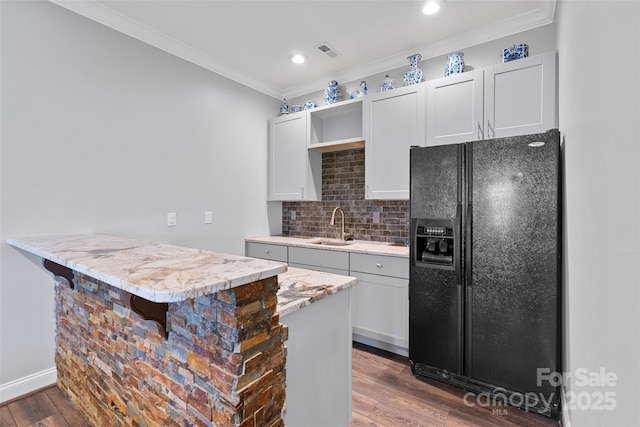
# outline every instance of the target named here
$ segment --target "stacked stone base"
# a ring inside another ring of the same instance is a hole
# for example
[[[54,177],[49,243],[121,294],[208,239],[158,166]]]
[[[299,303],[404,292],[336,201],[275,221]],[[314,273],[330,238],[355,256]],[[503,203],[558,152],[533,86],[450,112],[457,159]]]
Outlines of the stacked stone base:
[[[161,334],[154,322],[144,320],[129,307],[130,294],[82,274],[75,273],[75,291],[65,282],[56,282],[56,360],[59,387],[74,401],[91,426],[283,426],[282,415],[285,397],[286,328],[280,323],[276,310],[278,284],[274,277],[187,301],[169,304],[168,319],[168,340]]]

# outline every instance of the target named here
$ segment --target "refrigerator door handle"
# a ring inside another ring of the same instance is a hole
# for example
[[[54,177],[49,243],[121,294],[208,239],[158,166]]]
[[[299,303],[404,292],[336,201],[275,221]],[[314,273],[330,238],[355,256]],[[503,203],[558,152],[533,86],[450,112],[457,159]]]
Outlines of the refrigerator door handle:
[[[462,274],[463,268],[461,260],[462,258],[462,250],[461,243],[462,239],[461,228],[461,213],[462,207],[461,203],[457,203],[456,214],[454,228],[453,232],[454,236],[454,268],[456,272],[456,282],[459,286],[463,286],[463,276]]]
[[[466,227],[465,234],[466,240],[465,250],[466,248],[465,260],[466,283],[467,288],[472,286],[472,277],[471,273],[472,259],[472,245],[470,240],[472,231],[472,222],[473,206],[471,202],[467,206],[466,215],[466,219],[465,223]]]

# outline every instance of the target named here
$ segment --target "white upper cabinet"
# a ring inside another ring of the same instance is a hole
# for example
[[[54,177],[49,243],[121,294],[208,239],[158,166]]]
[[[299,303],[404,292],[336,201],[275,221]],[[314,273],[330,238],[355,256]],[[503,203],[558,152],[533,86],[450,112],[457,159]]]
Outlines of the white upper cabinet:
[[[363,104],[364,116],[365,150],[365,199],[409,199],[409,148],[413,145],[425,146],[425,84],[421,83],[367,96]]]
[[[483,138],[483,70],[478,70],[467,72],[433,80],[427,82],[427,129],[426,146],[450,144],[464,142]]]
[[[300,112],[271,119],[269,123],[270,131],[268,155],[268,201],[313,200],[320,200],[321,194],[321,153],[308,150],[307,145],[307,112]]]
[[[489,67],[485,69],[484,99],[485,139],[544,132],[557,127],[556,88],[556,58],[555,51]]]

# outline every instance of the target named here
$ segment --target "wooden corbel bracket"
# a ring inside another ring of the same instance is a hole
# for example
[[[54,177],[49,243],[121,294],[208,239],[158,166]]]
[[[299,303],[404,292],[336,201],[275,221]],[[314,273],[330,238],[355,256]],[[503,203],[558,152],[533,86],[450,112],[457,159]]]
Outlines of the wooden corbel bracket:
[[[167,321],[168,303],[159,303],[150,301],[136,295],[131,295],[130,302],[130,306],[133,311],[138,314],[146,320],[150,320],[155,322],[161,335],[163,335],[165,339],[168,339]]]
[[[69,268],[56,263],[48,259],[44,259],[43,264],[44,268],[52,273],[55,277],[61,277],[67,280],[71,289],[75,289],[75,286],[73,282],[74,275],[73,271]]]

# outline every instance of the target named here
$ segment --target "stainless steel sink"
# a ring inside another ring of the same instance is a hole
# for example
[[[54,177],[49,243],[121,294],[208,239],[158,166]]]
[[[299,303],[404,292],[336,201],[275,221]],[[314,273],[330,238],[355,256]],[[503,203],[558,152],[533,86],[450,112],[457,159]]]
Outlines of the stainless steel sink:
[[[350,245],[354,242],[350,241],[344,241],[337,239],[333,239],[323,238],[321,239],[314,239],[309,241],[309,243],[321,245],[334,246],[345,246]]]

